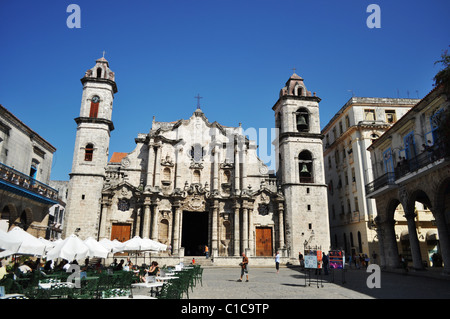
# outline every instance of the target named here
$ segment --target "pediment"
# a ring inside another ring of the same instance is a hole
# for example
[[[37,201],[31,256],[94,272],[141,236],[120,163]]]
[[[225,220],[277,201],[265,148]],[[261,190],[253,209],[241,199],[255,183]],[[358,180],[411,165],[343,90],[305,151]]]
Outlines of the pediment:
[[[123,197],[130,198],[134,196],[139,193],[140,193],[140,190],[126,181],[123,181],[117,184],[111,185],[110,185],[103,189],[102,193],[111,193],[115,194],[120,193],[120,197]]]

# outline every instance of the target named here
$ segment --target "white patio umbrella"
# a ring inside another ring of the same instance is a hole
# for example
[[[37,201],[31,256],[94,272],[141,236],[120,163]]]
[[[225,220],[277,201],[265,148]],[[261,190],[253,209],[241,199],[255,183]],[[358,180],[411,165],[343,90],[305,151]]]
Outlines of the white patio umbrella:
[[[118,251],[120,251],[120,249],[123,245],[124,244],[117,240],[116,239],[112,241],[106,238],[104,238],[99,241],[99,242],[103,247],[107,249],[109,253],[114,253]]]
[[[39,237],[38,240],[40,240],[43,244],[44,242],[45,248],[46,253],[48,251],[54,247],[55,247],[56,243],[56,242],[45,239],[41,237]]]
[[[69,261],[83,259],[88,255],[89,251],[89,247],[76,235],[72,234],[61,242],[60,242],[53,248],[47,252],[46,256],[47,260],[52,260],[60,258],[65,259]]]
[[[39,239],[25,231],[19,227],[15,227],[7,233],[9,239],[15,242],[21,242],[21,244],[17,251],[11,251],[15,254],[25,255],[42,256],[45,254],[45,244],[40,241]]]
[[[101,245],[106,249],[109,251],[107,252],[112,252],[114,247],[115,247],[111,240],[107,239],[108,238],[104,238],[100,240],[99,243]]]
[[[10,251],[13,252],[18,250],[21,244],[21,242],[20,241],[11,239],[7,232],[0,230],[0,249],[2,249],[6,251]]]
[[[143,238],[143,240],[147,246],[152,248],[148,250],[155,251],[163,251],[167,250],[167,245],[161,243],[147,238]]]
[[[116,250],[120,251],[121,247],[122,249],[124,245],[124,243],[119,241],[120,240],[115,239],[111,241],[114,246],[114,250]]]
[[[123,247],[119,247],[119,249],[115,249],[116,251],[127,252],[134,252],[153,251],[159,251],[159,247],[155,244],[155,242],[147,238],[142,238],[138,236],[136,236],[131,239],[123,243]]]
[[[122,247],[116,248],[113,250],[116,252],[129,252],[137,254],[139,253],[143,253],[145,259],[145,252],[156,252],[160,251],[160,247],[157,246],[155,241],[153,241],[147,238],[141,238],[140,236],[136,236],[131,239],[127,241],[124,242]],[[136,254],[136,258],[137,260],[137,256]]]
[[[88,246],[89,250],[89,251],[87,256],[90,257],[107,258],[109,251],[109,250],[104,247],[97,241],[94,238],[90,237],[83,242]]]
[[[150,256],[150,262],[151,260],[151,253],[154,252],[166,251],[168,247],[167,246],[167,245],[161,243],[147,238],[143,238],[143,241],[150,247],[152,247],[153,248],[145,251],[144,252],[144,263],[145,261],[145,253],[148,252]]]

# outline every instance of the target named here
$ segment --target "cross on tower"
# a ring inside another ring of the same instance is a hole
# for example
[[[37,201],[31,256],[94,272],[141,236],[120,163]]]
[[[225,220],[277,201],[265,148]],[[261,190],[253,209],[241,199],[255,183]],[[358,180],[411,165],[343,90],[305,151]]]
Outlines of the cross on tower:
[[[103,50],[103,59],[104,57],[106,52]]]
[[[197,103],[197,108],[201,109],[200,108],[200,99],[203,98],[203,96],[202,98],[199,94],[195,97],[193,98],[196,98],[198,100]]]
[[[296,68],[295,67],[291,69],[293,70],[294,74],[296,70]]]

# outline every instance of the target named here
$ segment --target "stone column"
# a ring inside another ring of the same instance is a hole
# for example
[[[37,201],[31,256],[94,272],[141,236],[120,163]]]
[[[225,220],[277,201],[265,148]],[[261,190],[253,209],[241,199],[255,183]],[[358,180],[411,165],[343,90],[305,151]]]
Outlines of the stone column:
[[[151,141],[148,146],[149,147],[149,151],[147,167],[147,186],[153,186],[153,182],[154,166],[154,149],[153,144]]]
[[[242,189],[245,190],[248,185],[246,184],[247,182],[247,149],[245,143],[242,146]]]
[[[413,210],[413,208],[405,208],[405,217],[407,220],[410,245],[411,253],[413,261],[413,267],[418,270],[423,269],[424,267],[422,261],[420,250],[420,246],[417,234],[415,220],[416,215]]]
[[[444,209],[440,209],[439,211],[435,212],[433,210],[433,215],[434,215],[438,232],[440,249],[442,254],[442,258],[444,263],[444,268],[443,270],[445,274],[450,274],[450,236],[445,217],[445,213]]]
[[[395,221],[392,219],[384,221],[382,224],[383,225],[384,241],[383,239],[384,244],[384,255],[387,267],[392,268],[399,268],[400,265],[399,260],[399,256],[397,243],[395,233],[395,227],[394,229]]]
[[[218,214],[219,208],[217,199],[216,201],[215,199],[211,208],[212,210],[212,216],[211,235],[212,233],[211,242],[211,257],[219,256],[218,255]]]
[[[152,203],[153,205],[152,219],[151,230],[151,239],[157,241],[158,239],[158,226],[159,206],[159,199],[157,199]]]
[[[176,255],[175,256],[179,254],[180,242],[180,223],[181,207],[179,202],[177,202],[173,204],[174,213],[173,234],[173,246],[172,244],[173,250],[173,255]]]
[[[278,203],[278,220],[279,228],[278,232],[279,232],[278,237],[279,241],[278,244],[278,248],[281,249],[285,247],[284,236],[284,208],[282,203]]]
[[[212,164],[213,166],[213,185],[212,190],[214,191],[219,189],[219,183],[218,179],[219,169],[219,158],[218,149],[219,148],[215,147],[214,152],[214,163]]]
[[[234,237],[234,256],[240,256],[240,217],[239,219],[240,211],[240,207],[238,203],[235,203],[234,210]]]
[[[181,180],[181,168],[180,170],[182,152],[180,148],[176,148],[175,153],[175,183],[174,188],[178,188],[178,189],[182,190],[183,186]]]
[[[235,149],[235,157],[234,161],[235,171],[235,179],[234,184],[235,194],[237,195],[239,194],[240,186],[240,172],[239,153],[239,146],[237,145]]]
[[[140,207],[136,207],[134,210],[135,216],[136,216],[135,229],[135,235],[142,237],[141,230],[141,213],[142,215],[141,209]]]
[[[243,218],[242,222],[243,228],[242,240],[243,246],[243,250],[245,253],[245,251],[248,247],[248,224],[249,226],[248,219],[248,210],[245,204],[244,204],[242,209],[243,213],[242,214]]]
[[[249,226],[248,231],[248,247],[251,254],[250,256],[252,256],[255,254],[254,243],[254,232],[253,213],[253,208],[249,206],[248,211]]]
[[[106,229],[107,229],[108,217],[107,219],[108,212],[108,208],[110,205],[110,200],[106,199],[102,199],[101,206],[102,204],[101,213],[101,217],[99,233],[99,237],[100,239],[105,238],[107,238]]]
[[[386,266],[385,252],[384,245],[384,230],[379,216],[378,216],[374,219],[376,226],[376,231],[378,239],[379,257],[379,265],[383,270]]]
[[[161,168],[161,156],[162,148],[160,144],[158,144],[157,147],[156,151],[156,155],[155,160],[156,160],[155,167],[155,171],[154,173],[155,177],[155,181],[154,186],[157,187],[161,187],[161,182],[160,184],[161,176],[160,178]]]
[[[143,224],[142,237],[146,237],[150,238],[150,230],[151,220],[151,216],[150,199],[146,198],[144,202],[144,209],[142,219]]]

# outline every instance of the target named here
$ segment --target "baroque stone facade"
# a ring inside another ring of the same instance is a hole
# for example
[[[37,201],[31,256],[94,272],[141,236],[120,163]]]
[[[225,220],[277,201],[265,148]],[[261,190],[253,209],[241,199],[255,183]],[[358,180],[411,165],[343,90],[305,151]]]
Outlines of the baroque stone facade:
[[[319,122],[318,97],[308,96],[300,97],[290,93],[282,94],[274,107],[278,128],[283,127],[275,143],[280,154],[278,160],[289,156],[275,178],[257,155],[257,145],[247,137],[242,127],[229,127],[209,121],[199,105],[189,119],[182,119],[172,122],[159,122],[153,119],[149,133],[137,134],[135,150],[128,153],[113,153],[110,160],[106,163],[110,132],[113,127],[111,120],[112,100],[117,89],[112,78],[103,79],[102,75],[111,73],[107,61],[101,58],[82,80],[84,87],[80,118],[76,119],[78,126],[66,214],[65,235],[76,232],[82,237],[106,238],[124,241],[136,235],[156,240],[171,246],[173,256],[202,256],[206,244],[213,257],[236,257],[244,253],[250,256],[271,256],[278,250],[286,257],[297,258],[299,251],[303,251],[305,243],[329,248],[326,195],[323,173],[322,150]],[[309,111],[307,119],[311,126],[300,134],[289,129],[290,102]],[[305,179],[298,168],[299,160],[311,170],[314,179]],[[303,150],[314,157],[304,160],[299,155]],[[285,121],[279,118],[281,113],[286,114]],[[104,104],[107,112],[100,113]],[[299,180],[291,180],[296,173]]]

